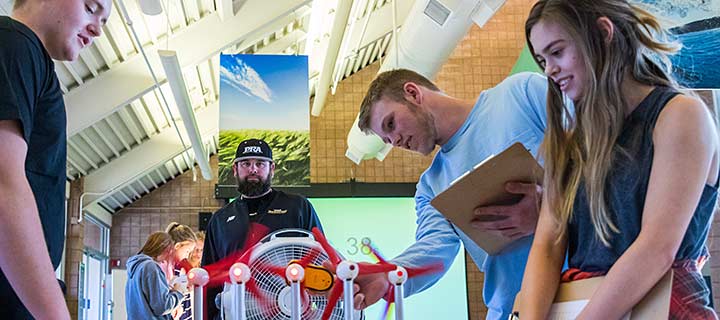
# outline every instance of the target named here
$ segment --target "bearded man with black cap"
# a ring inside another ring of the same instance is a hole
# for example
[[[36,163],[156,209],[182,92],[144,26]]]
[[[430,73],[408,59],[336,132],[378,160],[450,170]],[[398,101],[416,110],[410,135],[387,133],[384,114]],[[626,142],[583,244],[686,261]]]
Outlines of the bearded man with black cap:
[[[240,197],[214,213],[207,227],[201,266],[209,265],[243,248],[250,223],[258,223],[268,227],[271,232],[278,230],[290,228],[304,229],[309,231],[314,227],[322,228],[315,211],[310,202],[302,196],[283,192],[272,188],[271,183],[274,174],[275,166],[272,156],[272,150],[265,141],[257,139],[249,139],[241,142],[238,146],[232,168],[237,181]],[[208,314],[211,319],[219,318],[219,311],[213,304],[209,302]],[[212,301],[221,290],[217,288],[209,288],[207,292],[208,301]]]

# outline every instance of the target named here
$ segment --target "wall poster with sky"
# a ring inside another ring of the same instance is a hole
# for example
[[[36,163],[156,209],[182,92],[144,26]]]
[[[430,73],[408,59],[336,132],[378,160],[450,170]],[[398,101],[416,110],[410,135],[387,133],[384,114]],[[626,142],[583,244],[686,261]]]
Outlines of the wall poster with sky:
[[[230,55],[221,54],[220,61],[219,170],[219,185],[236,185],[231,166],[237,146],[241,141],[251,138],[263,139],[271,146],[276,166],[272,185],[307,185],[310,181],[309,93],[308,88],[308,56],[272,55],[246,55],[242,54]]]

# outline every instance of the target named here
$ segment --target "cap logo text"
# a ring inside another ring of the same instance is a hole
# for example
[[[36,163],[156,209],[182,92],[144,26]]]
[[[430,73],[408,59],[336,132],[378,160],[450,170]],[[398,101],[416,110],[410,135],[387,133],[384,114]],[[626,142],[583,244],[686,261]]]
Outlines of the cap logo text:
[[[262,153],[261,148],[262,147],[256,146],[246,146],[243,153]]]

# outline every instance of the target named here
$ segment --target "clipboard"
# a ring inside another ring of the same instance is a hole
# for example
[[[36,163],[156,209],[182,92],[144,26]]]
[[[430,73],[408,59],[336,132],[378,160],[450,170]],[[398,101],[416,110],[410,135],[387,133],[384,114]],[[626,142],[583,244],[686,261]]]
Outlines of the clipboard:
[[[667,319],[669,315],[671,294],[672,292],[673,272],[672,269],[667,272],[631,311],[629,317],[630,320],[646,320]],[[565,302],[576,301],[589,300],[605,277],[596,277],[593,278],[561,283],[555,296],[554,304]],[[517,294],[513,308],[514,311],[518,309],[518,304],[521,299],[522,292]],[[522,313],[518,316],[522,317]]]
[[[490,255],[497,254],[514,241],[499,234],[483,232],[470,226],[471,220],[475,218],[474,209],[479,206],[496,205],[506,205],[518,202],[522,196],[509,193],[505,191],[505,183],[512,182],[542,183],[544,171],[537,161],[521,143],[517,142],[498,154],[490,157],[477,165],[470,171],[458,178],[445,190],[439,194],[431,201],[431,205],[444,215],[451,222],[460,229],[486,252]]]

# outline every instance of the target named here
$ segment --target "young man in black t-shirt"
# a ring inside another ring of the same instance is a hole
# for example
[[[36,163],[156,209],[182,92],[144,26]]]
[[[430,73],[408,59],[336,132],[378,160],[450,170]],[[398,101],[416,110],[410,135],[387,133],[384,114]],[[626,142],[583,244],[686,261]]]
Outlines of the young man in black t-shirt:
[[[205,266],[214,263],[244,247],[246,238],[250,223],[257,223],[267,226],[270,232],[283,229],[292,228],[304,229],[309,231],[314,227],[322,228],[315,211],[310,202],[305,198],[299,195],[290,194],[271,188],[271,181],[274,173],[275,167],[272,157],[272,151],[265,141],[256,139],[242,141],[238,146],[233,164],[233,173],[236,178],[241,196],[234,201],[214,213],[207,226],[203,255],[201,265]],[[211,319],[219,319],[219,311],[213,303],[216,295],[220,292],[222,288],[207,288],[208,314]]]
[[[0,107],[0,139],[3,149],[0,153],[0,194],[4,196],[0,204],[0,305],[0,319],[70,319],[66,304],[55,277],[54,269],[59,265],[64,243],[66,163],[66,117],[63,99],[52,59],[72,61],[76,59],[81,49],[91,44],[93,38],[99,36],[109,13],[112,0],[16,0],[11,17],[0,16]]]

